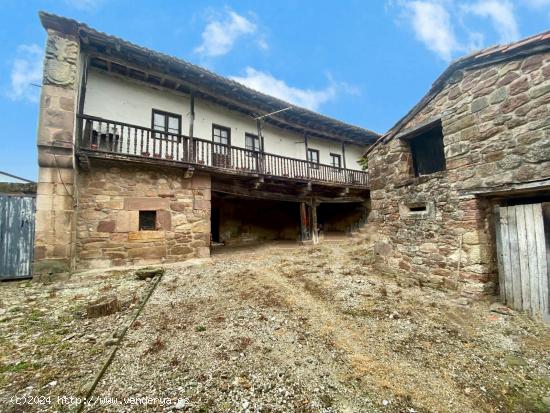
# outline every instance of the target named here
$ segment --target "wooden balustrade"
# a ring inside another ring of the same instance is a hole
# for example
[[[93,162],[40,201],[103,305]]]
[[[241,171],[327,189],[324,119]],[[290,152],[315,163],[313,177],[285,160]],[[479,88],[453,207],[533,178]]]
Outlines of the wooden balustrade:
[[[86,115],[77,115],[78,120],[79,142],[80,149],[111,154],[135,156],[143,158],[153,158],[203,166],[208,169],[222,169],[246,174],[250,173],[294,179],[364,186],[368,186],[368,176],[366,172],[334,167],[329,165],[314,163],[303,160],[231,146],[219,144],[212,141],[172,133]]]

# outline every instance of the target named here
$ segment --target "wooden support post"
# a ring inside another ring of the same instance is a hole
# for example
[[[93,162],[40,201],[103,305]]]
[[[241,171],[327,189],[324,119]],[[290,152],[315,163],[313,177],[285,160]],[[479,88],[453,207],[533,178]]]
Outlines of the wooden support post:
[[[312,236],[313,244],[318,244],[319,242],[319,236],[317,218],[317,206],[316,199],[312,197],[311,206],[311,232]]]
[[[310,239],[308,232],[308,221],[307,216],[306,205],[303,201],[299,204],[300,206],[300,230],[301,241],[306,241]]]
[[[346,160],[345,147],[345,143],[346,142],[342,141],[342,166],[345,170],[346,168]]]
[[[264,139],[261,132],[261,119],[257,119],[256,121],[258,141],[260,148],[260,154],[258,157],[258,165],[257,165],[259,174],[260,173],[264,173],[264,165],[265,155],[264,157],[265,150],[264,143]]]
[[[306,131],[304,131],[304,138],[305,152],[305,156],[307,168],[307,176],[309,179],[310,173],[310,168],[308,156],[308,137]]]
[[[195,154],[194,135],[194,131],[195,109],[194,94],[195,93],[191,92],[190,97],[190,112],[189,135],[189,161],[194,162],[195,160]]]

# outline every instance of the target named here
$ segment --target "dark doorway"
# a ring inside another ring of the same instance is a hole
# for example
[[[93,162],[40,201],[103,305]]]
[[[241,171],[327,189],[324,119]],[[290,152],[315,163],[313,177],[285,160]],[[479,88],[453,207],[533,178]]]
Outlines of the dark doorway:
[[[299,203],[236,196],[212,192],[212,240],[227,245],[241,245],[252,244],[267,241],[281,240],[298,241],[300,237],[300,214]]]
[[[219,243],[220,241],[220,233],[219,229],[220,224],[219,215],[219,208],[217,207],[212,207],[211,212],[211,233],[212,241],[215,242]]]
[[[365,206],[361,203],[357,202],[358,203],[321,203],[317,209],[317,220],[319,229],[324,233],[344,233],[349,232],[353,225],[364,219],[366,212]]]

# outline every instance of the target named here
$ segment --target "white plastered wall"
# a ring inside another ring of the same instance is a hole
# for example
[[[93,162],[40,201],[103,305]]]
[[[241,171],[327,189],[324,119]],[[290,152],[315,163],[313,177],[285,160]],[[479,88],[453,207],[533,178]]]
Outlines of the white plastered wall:
[[[181,115],[182,119],[182,134],[188,134],[190,119],[190,104],[189,97],[185,95],[157,89],[133,81],[110,75],[91,69],[87,81],[84,114],[144,127],[151,127],[152,110],[156,109]],[[231,128],[231,146],[245,147],[245,133],[257,134],[256,120],[201,99],[195,99],[194,137],[208,140],[212,140],[212,123]],[[266,124],[262,131],[266,152],[299,159],[307,159],[303,135],[284,130]],[[308,138],[308,147],[320,150],[320,163],[330,164],[330,153],[342,154],[341,143],[312,138]],[[356,145],[346,144],[346,165],[348,169],[362,170],[357,162],[366,148]]]

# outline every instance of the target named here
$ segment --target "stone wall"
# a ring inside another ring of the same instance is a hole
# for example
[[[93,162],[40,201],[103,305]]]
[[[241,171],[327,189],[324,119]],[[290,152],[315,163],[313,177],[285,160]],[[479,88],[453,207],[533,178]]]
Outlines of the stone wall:
[[[209,257],[210,233],[210,211],[211,183],[209,175],[195,174],[190,178],[184,178],[183,170],[154,167],[128,165],[95,161],[90,171],[81,171],[78,176],[77,247],[76,255],[77,269],[96,268],[115,266],[179,261],[195,257]],[[156,230],[139,230],[139,210],[157,210]]]
[[[446,170],[427,176],[413,177],[411,152],[408,143],[398,137],[376,147],[368,156],[372,207],[370,220],[379,237],[376,247],[378,254],[390,269],[414,276],[434,286],[451,286],[460,288],[465,294],[477,294],[491,291],[496,279],[496,269],[491,200],[472,194],[479,189],[496,190],[513,184],[550,178],[550,53],[545,53],[481,68],[468,69],[455,72],[438,95],[433,99],[403,128],[405,132],[440,117],[443,129],[446,164]],[[425,212],[410,212],[409,207],[424,202],[427,207]]]
[[[38,275],[72,271],[73,266],[75,221],[74,216],[74,154],[73,150],[76,106],[78,92],[79,54],[79,44],[76,36],[64,34],[49,29],[45,56],[43,80],[39,113],[39,121],[37,137],[39,172],[37,188],[34,263],[34,275]]]

